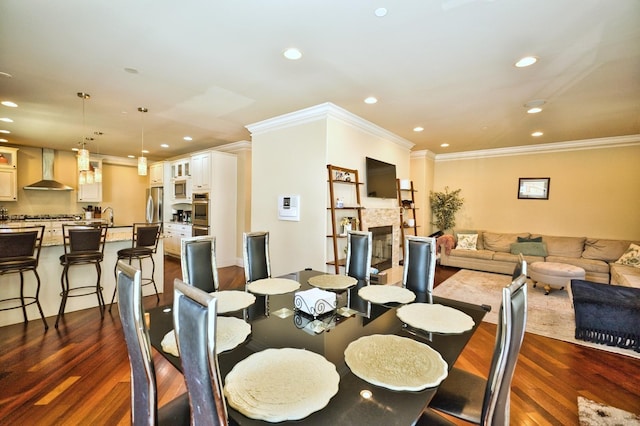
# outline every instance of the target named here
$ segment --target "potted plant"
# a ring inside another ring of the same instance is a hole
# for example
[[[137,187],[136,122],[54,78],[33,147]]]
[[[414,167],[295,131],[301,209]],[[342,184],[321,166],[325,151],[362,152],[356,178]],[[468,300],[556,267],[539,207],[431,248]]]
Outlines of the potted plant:
[[[439,230],[443,232],[454,228],[455,224],[455,215],[457,211],[461,209],[464,199],[460,197],[461,188],[450,192],[448,187],[445,187],[445,192],[438,192],[430,191],[429,199],[433,217],[435,219],[430,223],[436,226]]]

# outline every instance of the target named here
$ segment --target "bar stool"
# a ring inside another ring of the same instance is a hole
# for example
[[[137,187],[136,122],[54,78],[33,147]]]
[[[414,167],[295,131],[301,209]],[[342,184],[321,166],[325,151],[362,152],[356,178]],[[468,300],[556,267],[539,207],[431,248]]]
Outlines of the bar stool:
[[[143,271],[142,263],[143,259],[147,258],[151,260],[152,266],[152,271],[150,277],[146,278],[141,278],[142,286],[150,284],[153,284],[158,302],[160,301],[158,292],[154,277],[155,273],[155,263],[153,256],[157,251],[158,244],[162,230],[162,222],[154,222],[150,223],[133,223],[132,247],[128,248],[122,249],[117,252],[117,259],[114,272],[117,281],[117,275],[118,261],[123,260],[127,260],[130,265],[133,259],[137,259],[139,263],[139,271]],[[117,290],[117,285],[114,289],[114,291],[109,309],[110,312],[116,296]]]
[[[101,263],[104,257],[104,252],[107,230],[107,224],[96,223],[95,225],[62,225],[62,230],[64,245],[64,253],[60,258],[60,263],[64,266],[61,278],[61,302],[55,325],[58,329],[59,319],[64,313],[68,297],[77,297],[96,294],[102,319],[104,317],[105,303],[102,293],[101,280]],[[87,285],[71,288],[69,281],[69,270],[71,266],[86,265],[95,265],[97,276],[96,285]],[[78,294],[69,294],[79,292]]]
[[[48,329],[48,325],[43,313],[39,300],[40,280],[37,270],[42,242],[45,226],[31,226],[18,229],[8,228],[0,229],[0,275],[15,273],[20,273],[20,296],[1,300],[0,303],[5,302],[21,301],[19,305],[2,308],[0,311],[22,308],[25,324],[28,320],[26,310],[26,306],[33,304],[37,305],[39,311],[46,330]],[[24,296],[24,272],[33,271],[37,282],[35,296]]]

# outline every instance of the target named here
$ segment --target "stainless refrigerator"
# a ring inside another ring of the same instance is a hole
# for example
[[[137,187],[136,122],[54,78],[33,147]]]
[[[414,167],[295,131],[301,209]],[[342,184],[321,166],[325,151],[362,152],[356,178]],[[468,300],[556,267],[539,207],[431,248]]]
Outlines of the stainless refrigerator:
[[[145,218],[147,223],[156,222],[163,222],[163,187],[153,187],[146,190],[147,195],[146,210]]]

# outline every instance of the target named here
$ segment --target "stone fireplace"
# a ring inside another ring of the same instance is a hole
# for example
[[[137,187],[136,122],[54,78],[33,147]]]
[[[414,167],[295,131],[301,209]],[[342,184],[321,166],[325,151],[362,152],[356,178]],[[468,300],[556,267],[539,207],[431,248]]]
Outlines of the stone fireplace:
[[[362,229],[371,231],[373,235],[372,252],[372,266],[382,271],[391,267],[399,265],[400,253],[400,218],[398,208],[367,208],[362,210]],[[379,267],[375,264],[380,262],[384,262]]]

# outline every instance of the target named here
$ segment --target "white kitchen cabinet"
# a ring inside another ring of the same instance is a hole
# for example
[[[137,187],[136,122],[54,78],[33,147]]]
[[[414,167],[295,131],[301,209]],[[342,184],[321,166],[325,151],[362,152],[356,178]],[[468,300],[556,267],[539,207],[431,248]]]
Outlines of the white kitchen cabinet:
[[[192,192],[207,191],[211,188],[211,152],[204,152],[206,153],[201,153],[191,156],[191,165],[192,187]]]
[[[17,148],[0,147],[0,201],[17,201]]]
[[[181,257],[181,239],[185,237],[190,237],[192,234],[192,227],[191,225],[169,222],[164,224],[164,239],[163,243],[165,255],[171,255],[177,257]]]
[[[190,165],[190,158],[185,158],[183,159],[176,160],[171,163],[171,175],[173,179],[182,179],[191,176]]]
[[[150,165],[149,170],[149,182],[150,186],[159,186],[163,185],[164,181],[164,168],[165,162],[157,162]]]
[[[81,185],[78,180],[78,190],[77,192],[78,196],[77,198],[78,202],[102,202],[102,182],[96,182],[89,184],[86,183]],[[90,159],[91,166],[95,168],[98,167],[102,169],[102,159]]]

